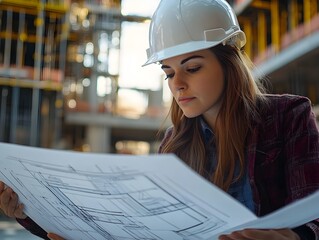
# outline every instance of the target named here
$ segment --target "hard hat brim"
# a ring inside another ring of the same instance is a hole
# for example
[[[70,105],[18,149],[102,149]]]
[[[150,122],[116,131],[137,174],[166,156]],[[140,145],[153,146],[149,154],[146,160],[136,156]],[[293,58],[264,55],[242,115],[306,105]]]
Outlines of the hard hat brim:
[[[197,42],[189,42],[176,46],[159,51],[150,56],[144,65],[141,66],[145,66],[150,64],[159,62],[165,59],[181,55],[187,53],[200,50],[206,49],[214,46],[220,43],[218,42],[217,42],[195,41]]]
[[[148,60],[142,65],[143,67],[153,63],[157,63],[165,59],[196,51],[197,51],[210,48],[222,43],[225,45],[225,44],[234,45],[238,47],[238,48],[242,48],[245,44],[246,43],[246,39],[245,35],[242,31],[238,31],[228,36],[228,39],[221,41],[192,41],[181,44],[168,48],[166,48],[160,51],[157,51],[150,56],[148,56]],[[236,37],[236,41],[232,42],[227,42],[227,40],[233,38],[231,37]],[[147,55],[149,52],[149,50],[147,50]]]

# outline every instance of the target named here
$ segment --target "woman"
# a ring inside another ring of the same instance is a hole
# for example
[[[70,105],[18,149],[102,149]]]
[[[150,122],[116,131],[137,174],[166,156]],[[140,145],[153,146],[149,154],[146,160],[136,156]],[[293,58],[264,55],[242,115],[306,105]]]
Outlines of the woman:
[[[170,113],[173,126],[166,133],[160,148],[160,153],[174,153],[186,162],[192,168],[238,200],[257,215],[262,216],[305,196],[319,189],[319,133],[309,100],[305,97],[289,95],[271,95],[263,94],[261,88],[257,86],[250,69],[252,65],[241,50],[245,43],[245,34],[241,31],[234,12],[225,0],[162,0],[153,17],[150,28],[150,47],[148,51],[148,60],[145,65],[158,62],[165,73],[173,98]],[[222,236],[218,239],[319,239],[319,220],[314,221],[293,229],[269,229],[265,230],[247,229]]]
[[[245,43],[245,34],[241,31],[234,12],[224,0],[162,0],[152,19],[150,30],[150,45],[148,61],[144,64],[160,63],[173,96],[170,113],[173,126],[167,130],[159,150],[160,153],[174,153],[196,171],[239,201],[259,216],[269,213],[319,189],[319,134],[309,100],[305,97],[289,95],[268,95],[262,93],[251,73],[249,61],[241,50]],[[245,229],[220,236],[219,240],[247,239],[298,240],[319,239],[319,221],[315,220],[294,229]],[[23,210],[17,203],[17,196],[8,189],[1,194],[1,207],[9,216],[24,218],[20,223],[37,231],[34,223],[23,214]],[[50,239],[63,239],[53,234],[49,234]]]

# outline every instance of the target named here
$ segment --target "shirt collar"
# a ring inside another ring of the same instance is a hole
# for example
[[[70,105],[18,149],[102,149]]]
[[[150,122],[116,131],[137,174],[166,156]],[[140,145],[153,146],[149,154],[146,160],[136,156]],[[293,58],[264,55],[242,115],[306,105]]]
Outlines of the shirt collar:
[[[206,142],[210,141],[214,136],[214,132],[213,131],[206,122],[202,116],[200,119],[201,128],[204,135],[205,139]]]

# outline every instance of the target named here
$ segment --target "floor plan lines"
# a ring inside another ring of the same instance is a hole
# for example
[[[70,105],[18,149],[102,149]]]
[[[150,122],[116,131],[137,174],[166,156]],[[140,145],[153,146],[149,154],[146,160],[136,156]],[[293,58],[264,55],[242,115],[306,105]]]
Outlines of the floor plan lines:
[[[235,201],[195,173],[173,155],[135,156],[123,155],[91,154],[19,146],[17,151],[13,145],[0,144],[0,150],[7,153],[0,158],[0,179],[16,191],[25,207],[25,212],[46,231],[54,232],[70,240],[102,240],[106,239],[125,240],[204,240],[209,239],[217,233],[229,228],[231,224],[241,218],[254,219],[255,217],[251,212],[243,208]],[[233,216],[234,212],[239,212],[239,216]]]
[[[51,164],[43,165],[38,162],[27,159],[15,159],[15,164],[23,166],[14,169],[23,169],[24,173],[17,172],[12,174],[18,185],[27,182],[34,184],[30,188],[29,195],[40,214],[41,212],[50,216],[51,222],[59,228],[66,227],[73,232],[82,225],[88,225],[87,239],[124,239],[165,239],[166,231],[171,232],[182,239],[191,239],[194,234],[206,234],[224,224],[221,219],[213,218],[197,208],[193,203],[181,201],[159,185],[149,176],[137,171],[118,168],[102,173],[100,169],[96,168],[96,172],[87,172],[78,170],[73,166],[62,166]],[[80,226],[73,221],[75,217],[81,220]],[[43,194],[34,196],[34,189]],[[50,198],[46,197],[49,191]],[[38,202],[40,198],[42,203]]]

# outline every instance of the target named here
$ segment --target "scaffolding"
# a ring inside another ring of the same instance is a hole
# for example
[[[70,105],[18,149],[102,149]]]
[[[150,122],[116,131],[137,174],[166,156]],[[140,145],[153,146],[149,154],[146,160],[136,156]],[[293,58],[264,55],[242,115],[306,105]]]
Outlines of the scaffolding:
[[[68,23],[67,19],[68,5],[66,1],[22,0],[2,0],[0,4],[0,81],[1,99],[0,124],[1,128],[0,133],[0,141],[24,144],[34,146],[50,147],[53,143],[59,137],[62,100],[61,90],[64,77],[65,61],[65,55],[60,53],[65,53],[68,34]]]
[[[258,68],[257,76],[266,75],[270,81],[272,86],[269,90],[274,93],[290,93],[304,95],[310,98],[314,104],[319,104],[319,84],[317,77],[319,74],[316,65],[318,61],[319,43],[319,13],[317,0],[285,0],[281,1],[277,0],[242,0],[233,2],[234,7],[237,11],[239,22],[247,36],[247,43],[244,50],[253,61]]]

